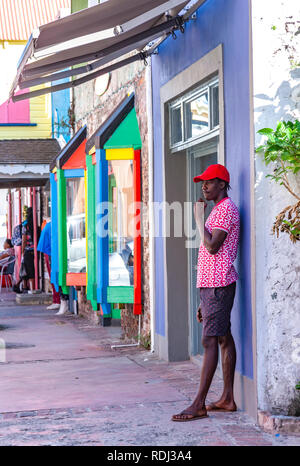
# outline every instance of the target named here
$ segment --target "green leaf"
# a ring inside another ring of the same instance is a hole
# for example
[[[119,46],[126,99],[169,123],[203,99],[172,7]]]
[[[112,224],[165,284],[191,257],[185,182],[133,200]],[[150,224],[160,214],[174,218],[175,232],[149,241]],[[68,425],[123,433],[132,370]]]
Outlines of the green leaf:
[[[265,145],[262,145],[256,148],[256,152],[260,152],[264,150],[265,150]]]
[[[286,130],[286,134],[288,141],[290,141],[292,137],[292,132],[291,128],[288,128],[287,126]]]
[[[280,122],[277,124],[276,131],[277,131],[279,132],[285,128],[285,124],[284,122]]]
[[[300,233],[300,229],[290,229],[291,233],[295,236],[299,235]]]
[[[291,154],[288,152],[284,151],[283,153],[282,151],[281,158],[282,160],[286,160],[291,161],[290,159],[292,158]]]
[[[268,151],[277,152],[282,150],[282,145],[276,144],[271,144],[270,146],[269,144]]]
[[[258,133],[262,135],[268,135],[273,134],[274,130],[270,128],[264,128],[258,131]]]
[[[273,144],[278,142],[276,139],[275,135],[273,134],[269,134],[267,144]]]

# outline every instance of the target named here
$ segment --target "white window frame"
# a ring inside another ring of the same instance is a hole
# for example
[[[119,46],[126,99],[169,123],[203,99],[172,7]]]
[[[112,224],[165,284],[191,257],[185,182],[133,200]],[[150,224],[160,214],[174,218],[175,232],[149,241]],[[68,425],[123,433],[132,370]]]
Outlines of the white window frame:
[[[215,77],[192,91],[185,94],[179,98],[173,101],[169,105],[169,145],[172,152],[176,152],[206,140],[219,134],[220,123],[214,127],[212,126],[213,110],[213,106],[212,91],[215,87],[219,87],[219,77],[215,75]],[[208,94],[208,99],[209,125],[207,131],[203,131],[201,135],[188,138],[187,135],[187,119],[186,104],[200,97],[207,92]],[[181,107],[182,140],[172,145],[172,110],[179,107]]]

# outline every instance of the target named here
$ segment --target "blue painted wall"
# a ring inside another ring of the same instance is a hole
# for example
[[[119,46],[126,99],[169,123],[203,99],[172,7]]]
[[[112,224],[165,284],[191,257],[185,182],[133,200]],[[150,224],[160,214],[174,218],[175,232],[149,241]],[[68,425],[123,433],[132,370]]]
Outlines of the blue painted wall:
[[[68,127],[60,126],[63,121],[69,123],[69,117],[68,113],[70,106],[70,89],[66,89],[61,91],[57,92],[51,94],[52,110],[52,133],[53,137],[58,138],[62,135],[67,143],[70,139],[70,128]],[[68,77],[67,79],[54,82],[53,85],[60,84],[68,81],[69,79]]]
[[[234,308],[232,312],[232,332],[236,342],[238,357],[236,370],[253,379],[252,330],[251,301],[250,219],[250,181],[249,158],[250,129],[249,86],[249,9],[248,0],[208,0],[197,12],[197,19],[187,24],[185,34],[178,34],[177,40],[167,39],[159,48],[159,54],[152,58],[154,141],[154,200],[158,202],[163,200],[162,166],[160,88],[172,78],[222,43],[224,55],[224,91],[225,113],[225,150],[226,164],[232,176],[230,196],[239,208],[241,216],[241,238],[239,255],[236,265],[240,276]],[[163,261],[164,255],[164,246],[162,238],[157,238],[155,243],[156,309],[156,333],[165,336],[165,317]]]

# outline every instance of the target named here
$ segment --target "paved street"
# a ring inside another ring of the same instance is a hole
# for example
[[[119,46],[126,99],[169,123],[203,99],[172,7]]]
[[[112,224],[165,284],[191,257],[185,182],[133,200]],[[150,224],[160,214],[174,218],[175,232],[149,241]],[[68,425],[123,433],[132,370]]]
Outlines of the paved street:
[[[199,365],[189,362],[167,364],[159,360],[147,351],[135,348],[111,349],[112,344],[119,344],[120,329],[116,327],[107,328],[95,327],[83,318],[72,316],[56,316],[54,311],[47,311],[44,306],[29,307],[16,305],[12,300],[13,295],[2,294],[0,306],[0,337],[6,344],[6,362],[0,363],[1,383],[0,410],[0,445],[127,445],[134,446],[149,445],[153,446],[228,445],[300,445],[300,437],[274,436],[262,432],[247,415],[241,412],[227,414],[222,413],[212,414],[206,419],[188,423],[174,423],[170,421],[171,415],[180,411],[189,404],[197,388],[199,375]],[[209,401],[216,400],[222,388],[220,377],[216,377],[209,395]]]

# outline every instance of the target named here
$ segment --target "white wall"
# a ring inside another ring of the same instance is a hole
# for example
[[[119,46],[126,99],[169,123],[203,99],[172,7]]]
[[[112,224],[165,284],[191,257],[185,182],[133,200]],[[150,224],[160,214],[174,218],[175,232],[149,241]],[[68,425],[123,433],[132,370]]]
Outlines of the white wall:
[[[9,91],[11,87],[17,71],[17,64],[23,52],[25,45],[18,45],[16,44],[12,45],[6,42],[0,44],[0,62],[3,66],[5,63],[5,72],[0,73],[0,105],[8,99],[9,95]]]
[[[0,215],[6,215],[7,211],[7,203],[6,199],[7,191],[6,189],[0,189]]]
[[[300,244],[293,245],[286,234],[282,234],[278,239],[271,234],[272,225],[277,214],[285,207],[296,201],[284,188],[265,178],[266,174],[272,171],[271,165],[267,169],[262,160],[262,156],[256,155],[256,184],[255,188],[256,220],[256,290],[257,336],[258,404],[259,409],[286,414],[290,403],[295,394],[294,387],[300,376]],[[299,35],[294,36],[299,26],[300,5],[298,0],[252,0],[254,101],[255,145],[262,144],[263,138],[255,133],[263,127],[275,127],[279,120],[300,119],[300,90],[296,88],[300,83],[300,68],[293,65],[300,62],[299,53]],[[300,193],[300,180],[291,177],[290,181]]]

